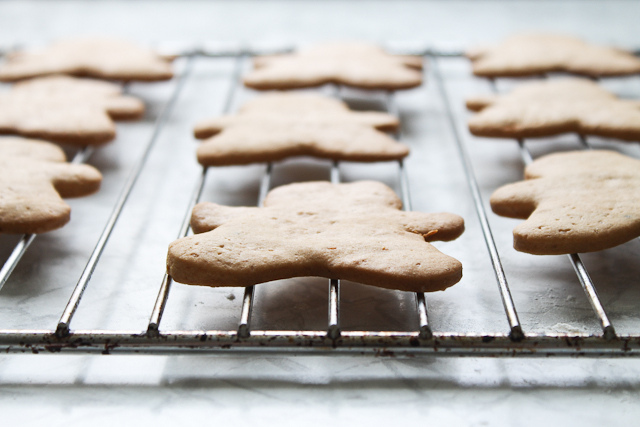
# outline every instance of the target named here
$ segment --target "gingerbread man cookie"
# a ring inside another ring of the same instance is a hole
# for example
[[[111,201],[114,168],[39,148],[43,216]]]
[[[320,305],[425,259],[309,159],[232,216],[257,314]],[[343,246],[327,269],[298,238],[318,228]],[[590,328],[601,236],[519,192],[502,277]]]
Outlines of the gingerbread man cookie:
[[[467,101],[467,107],[472,110],[481,111],[469,120],[469,129],[473,135],[488,137],[517,138],[546,137],[568,132],[634,141],[640,141],[640,101],[620,100],[591,80],[572,78],[522,84],[508,94],[473,98]]]
[[[354,42],[350,43],[329,43],[316,45],[292,54],[288,54],[258,57],[253,61],[255,69],[244,78],[245,85],[258,90],[278,89],[289,89],[319,86],[328,83],[341,84],[366,89],[378,89],[391,90],[412,88],[420,85],[422,81],[422,58],[415,56],[391,55],[375,45]]]
[[[508,77],[532,75],[559,71],[594,77],[616,76],[640,73],[640,59],[628,52],[613,48],[593,45],[576,38],[568,36],[548,34],[524,34],[510,37],[501,43],[491,47],[474,49],[466,53],[472,62],[473,72],[476,76],[491,77]]]
[[[526,168],[524,181],[500,187],[491,197],[491,206],[494,212],[505,217],[527,219],[514,229],[514,246],[517,250],[533,254],[561,254],[597,251],[613,247],[640,236],[640,161],[611,151],[593,150],[552,154],[539,158]]]
[[[4,64],[0,65],[0,81],[13,81],[55,74],[66,74],[84,77],[95,77],[100,79],[154,81],[171,79],[173,75],[171,68],[170,61],[156,54],[150,50],[139,47],[126,41],[107,39],[79,39],[63,41],[53,44],[42,50],[33,52],[19,52],[10,55]]]
[[[24,136],[41,138],[57,142],[83,146],[103,144],[115,138],[115,128],[114,119],[130,119],[139,118],[144,112],[144,104],[138,99],[128,96],[122,96],[120,86],[107,82],[63,76],[50,76],[21,82],[14,85],[9,92],[0,93],[0,133],[9,134],[19,134]]]
[[[280,160],[288,157],[305,155],[338,160],[370,162],[401,159],[409,153],[408,147],[396,141],[380,130],[395,130],[399,124],[398,119],[388,114],[379,112],[351,112],[344,103],[331,98],[308,94],[271,94],[258,97],[245,104],[237,115],[225,116],[201,122],[195,129],[196,138],[207,138],[198,149],[198,161],[204,166],[237,165]]]
[[[94,193],[100,188],[101,174],[91,166],[66,163],[64,152],[56,145],[42,141],[3,137],[0,141],[0,233],[42,233],[61,227],[70,220],[70,207],[60,198],[65,197],[79,197]]]
[[[442,290],[458,282],[463,274],[460,262],[440,252],[427,242],[437,240],[446,241],[454,239],[463,232],[464,222],[458,215],[446,213],[401,212],[401,202],[391,189],[379,182],[363,181],[349,184],[333,184],[326,182],[311,182],[286,185],[272,190],[268,195],[262,208],[221,206],[213,203],[201,203],[195,207],[192,217],[193,231],[199,234],[177,240],[170,245],[167,262],[168,272],[176,281],[187,284],[211,286],[249,286],[259,283],[291,277],[314,276],[350,280],[379,287],[419,292]]]

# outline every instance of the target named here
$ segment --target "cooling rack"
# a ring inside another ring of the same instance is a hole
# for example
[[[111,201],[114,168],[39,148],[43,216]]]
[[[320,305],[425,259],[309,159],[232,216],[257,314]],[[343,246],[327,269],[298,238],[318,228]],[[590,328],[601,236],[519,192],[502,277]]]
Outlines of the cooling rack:
[[[484,202],[490,183],[485,183],[475,170],[479,165],[476,154],[482,147],[469,145],[456,94],[455,79],[447,81],[448,72],[460,73],[466,63],[459,53],[427,48],[419,50],[425,61],[428,91],[405,95],[394,93],[355,94],[362,101],[374,101],[384,110],[402,117],[407,113],[403,101],[427,96],[434,99],[432,117],[448,136],[446,154],[458,167],[442,177],[445,187],[455,189],[454,196],[469,208],[464,220],[478,238],[460,245],[471,247],[473,263],[464,262],[464,268],[473,274],[476,263],[490,266],[490,274],[483,277],[483,285],[493,296],[489,305],[493,313],[486,320],[471,318],[467,323],[480,325],[480,330],[445,331],[434,325],[443,311],[427,301],[442,300],[429,294],[392,292],[384,295],[390,300],[386,308],[405,318],[401,324],[412,327],[367,329],[344,327],[343,319],[352,305],[344,301],[344,285],[337,279],[324,284],[326,298],[324,327],[306,329],[293,327],[264,328],[255,326],[254,307],[261,301],[254,286],[242,290],[233,311],[220,327],[189,328],[165,326],[164,317],[177,285],[164,272],[164,264],[154,265],[140,275],[146,287],[155,289],[155,303],[146,300],[141,305],[149,308],[143,327],[75,327],[76,314],[83,306],[85,293],[95,287],[94,273],[99,270],[114,233],[129,233],[130,246],[152,226],[141,221],[138,229],[126,227],[120,231],[121,217],[129,208],[132,193],[153,189],[153,184],[140,184],[140,180],[163,182],[164,171],[153,165],[153,156],[161,151],[157,142],[171,137],[168,126],[182,121],[183,138],[190,136],[190,126],[198,117],[181,117],[180,99],[189,85],[196,88],[205,79],[214,78],[221,83],[218,114],[230,114],[249,91],[241,86],[241,77],[252,56],[265,51],[243,47],[203,46],[181,50],[176,63],[180,71],[164,92],[149,133],[141,145],[103,223],[92,250],[84,256],[83,267],[76,284],[63,283],[58,290],[70,295],[59,308],[49,307],[47,319],[54,313],[61,313],[50,328],[0,328],[0,352],[56,353],[60,352],[173,354],[178,353],[246,353],[335,354],[344,353],[392,355],[485,356],[636,356],[640,354],[639,318],[631,319],[631,333],[617,333],[585,265],[578,253],[570,255],[569,260],[592,312],[589,316],[599,324],[599,331],[571,329],[559,332],[557,326],[542,331],[522,325],[511,289],[514,280],[503,266],[503,258],[512,256],[510,250],[494,238],[494,228],[508,229],[510,222],[492,218]],[[178,205],[169,200],[165,208],[174,218],[179,211],[182,220],[173,222],[177,238],[188,235],[191,208],[207,193],[207,187],[223,185],[218,174],[211,178],[213,168],[202,168],[193,163],[188,171],[181,171],[191,189]],[[2,245],[14,244],[0,272],[0,287],[11,281],[15,269],[23,269],[12,288],[11,294],[20,296],[20,281],[30,280],[28,260],[24,259],[32,242],[43,237],[27,235],[16,241],[0,241]],[[412,209],[415,195],[410,189],[417,181],[412,179],[411,157],[391,165],[393,172],[385,176],[399,193],[406,211]],[[245,167],[247,182],[258,180],[255,204],[260,205],[269,189],[274,186],[274,176],[281,163]],[[346,165],[331,161],[320,168],[327,171],[330,182],[342,182]],[[408,129],[403,120],[403,130],[395,136],[400,140],[410,139],[431,140],[429,132]],[[346,89],[329,85],[319,90],[344,99],[355,96]],[[524,141],[513,141],[524,164],[534,158]],[[495,81],[482,81],[466,76],[475,88],[487,83],[490,90],[499,90]],[[84,150],[74,155],[73,162],[91,161],[92,151]],[[111,296],[105,297],[118,313],[128,310],[127,302],[118,310],[119,301]],[[195,70],[205,61],[214,71],[194,76]],[[23,310],[30,316],[40,316],[25,304]],[[591,143],[580,136],[580,143],[588,149]],[[187,316],[199,308],[183,307]],[[459,66],[447,71],[449,60]],[[548,269],[553,270],[559,261],[555,258]],[[118,274],[135,274],[125,269]],[[226,296],[233,302],[235,293]],[[464,299],[473,300],[474,293]],[[361,169],[374,168],[365,164]]]

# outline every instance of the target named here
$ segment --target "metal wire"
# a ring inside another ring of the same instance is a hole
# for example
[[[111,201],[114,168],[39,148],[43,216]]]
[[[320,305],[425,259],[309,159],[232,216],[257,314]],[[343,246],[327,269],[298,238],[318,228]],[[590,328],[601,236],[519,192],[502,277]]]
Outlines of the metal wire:
[[[494,268],[510,329],[509,334],[474,334],[434,333],[429,327],[425,294],[416,293],[419,331],[340,331],[339,281],[330,281],[328,331],[285,331],[251,330],[251,317],[255,294],[252,286],[245,290],[239,324],[236,330],[206,330],[162,331],[159,326],[170,293],[171,279],[161,285],[147,329],[139,331],[121,330],[70,330],[69,325],[106,242],[150,151],[162,129],[190,72],[196,55],[203,55],[201,51],[189,51],[186,68],[156,123],[145,153],[131,175],[80,280],[76,286],[56,330],[0,329],[0,352],[57,352],[181,354],[206,353],[258,353],[311,354],[342,353],[363,354],[465,356],[564,356],[611,357],[640,356],[640,334],[617,335],[606,315],[580,259],[575,254],[574,266],[584,288],[595,311],[599,313],[604,336],[583,334],[527,334],[523,334],[493,240],[469,157],[458,132],[449,97],[437,60],[438,53],[431,51],[426,55],[432,60],[434,77],[457,146]],[[404,209],[411,210],[409,183],[404,162],[398,163],[398,178]],[[185,218],[190,217],[191,208],[200,198],[207,173],[205,168],[195,187]],[[273,164],[268,164],[260,185],[259,206],[270,188]],[[225,111],[230,111],[240,74],[239,70],[226,102]],[[340,182],[339,165],[334,162],[331,169],[331,182]],[[524,162],[532,160],[523,140],[519,142]],[[247,49],[230,54],[219,55],[207,51],[208,56],[233,56],[243,59]],[[387,109],[397,114],[396,99],[389,94]],[[188,234],[188,219],[184,219],[179,235]]]
[[[426,293],[415,292],[416,303],[416,307],[418,315],[418,326],[420,334],[420,338],[427,340],[433,338],[433,333],[428,321],[428,309]],[[403,210],[408,211],[412,211],[412,204],[410,194],[408,174],[402,159],[398,161],[398,179],[400,184],[400,188]],[[386,99],[387,111],[391,114],[400,119],[400,111],[397,104],[394,92],[388,91],[386,95]],[[402,130],[400,128],[395,134],[396,140],[401,140]]]
[[[439,66],[437,58],[432,55],[431,60],[434,77],[437,86],[440,93],[451,131],[464,167],[464,171],[474,202],[475,207],[483,233],[484,239],[489,252],[495,275],[498,282],[499,290],[507,318],[510,328],[510,337],[515,341],[523,339],[524,335],[513,301],[507,281],[500,259],[486,214],[471,162],[458,131],[457,126],[449,98]]]
[[[154,129],[142,155],[125,184],[106,225],[65,308],[56,328],[56,334],[61,337],[69,334],[69,325],[80,302],[85,289],[89,282],[113,229],[132,190],[160,133],[168,119],[179,96],[192,70],[196,56],[189,56],[184,70],[177,82],[171,96],[156,121]]]
[[[594,285],[579,255],[577,254],[568,254],[568,257],[583,289],[587,298],[595,313],[603,330],[603,336],[608,340],[614,339],[616,335],[615,330],[608,317],[598,296]],[[524,165],[529,165],[534,161],[533,157],[525,144],[524,139],[516,139],[518,144]],[[585,149],[590,149],[592,148],[584,135],[578,134],[579,140]],[[497,91],[497,87],[494,80],[490,78],[489,83],[495,94]]]
[[[0,270],[0,290],[1,290],[31,244],[35,240],[36,234],[24,234],[15,246],[12,252]],[[85,163],[93,152],[93,147],[86,146],[78,151],[70,163],[75,164]]]
[[[245,289],[240,320],[238,328],[238,334],[240,338],[248,338],[250,335],[250,328],[251,316],[253,309],[254,296],[255,292],[254,286],[250,286]],[[270,188],[273,167],[273,163],[268,163],[264,174],[261,181],[260,189],[257,206],[261,207],[262,206]]]
[[[151,336],[157,336],[159,333],[159,327],[166,305],[170,291],[173,279],[165,272],[154,307],[151,314],[147,329],[147,334]],[[191,213],[195,205],[199,202],[205,185],[208,168],[204,166],[190,199],[178,235],[178,239],[187,236],[190,226]],[[232,107],[239,84],[245,56],[237,54],[232,73],[231,83],[227,93],[222,113],[226,114],[230,112]]]
[[[329,294],[328,317],[328,327],[327,334],[330,339],[335,340],[341,335],[340,328],[340,279],[329,279]],[[340,184],[340,178],[339,165],[337,161],[333,161],[331,169],[331,183],[336,184]]]

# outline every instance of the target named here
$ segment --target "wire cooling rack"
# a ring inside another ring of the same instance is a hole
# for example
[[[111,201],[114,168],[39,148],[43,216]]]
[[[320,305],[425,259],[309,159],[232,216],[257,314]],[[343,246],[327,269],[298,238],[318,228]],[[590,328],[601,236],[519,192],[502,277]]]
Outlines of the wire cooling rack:
[[[475,262],[490,264],[494,284],[484,284],[491,287],[498,304],[489,304],[494,313],[502,312],[504,324],[488,330],[443,332],[434,328],[428,302],[433,298],[430,294],[416,293],[411,297],[398,291],[387,294],[390,309],[410,319],[403,323],[414,326],[400,330],[344,328],[342,320],[350,305],[341,300],[343,284],[338,280],[329,280],[326,286],[326,327],[310,330],[295,328],[257,328],[253,326],[254,307],[261,302],[254,286],[244,289],[234,315],[236,327],[176,328],[163,326],[163,318],[175,285],[166,273],[155,285],[157,295],[154,304],[146,300],[143,305],[151,307],[145,328],[113,328],[100,326],[87,329],[75,328],[73,322],[87,289],[91,289],[94,274],[101,263],[113,233],[118,231],[119,220],[143,176],[160,177],[164,173],[149,166],[149,160],[159,149],[157,145],[169,123],[179,119],[179,100],[187,85],[194,85],[194,70],[201,61],[230,63],[222,78],[227,86],[219,114],[232,114],[244,90],[240,79],[256,49],[206,47],[182,50],[178,60],[180,70],[164,100],[164,105],[153,122],[150,133],[111,207],[92,251],[85,257],[84,267],[74,287],[65,283],[61,292],[70,291],[70,296],[60,308],[59,320],[49,328],[0,328],[0,351],[43,353],[69,352],[170,354],[175,353],[225,353],[234,352],[263,353],[282,352],[298,354],[319,353],[324,354],[351,353],[392,355],[487,356],[636,356],[640,354],[639,318],[632,333],[618,333],[609,318],[586,267],[578,254],[569,255],[569,260],[599,326],[599,331],[570,330],[558,332],[556,328],[530,331],[521,323],[510,285],[513,280],[505,271],[502,259],[509,251],[496,242],[493,231],[497,220],[487,210],[483,191],[486,187],[473,169],[479,165],[470,151],[456,97],[450,93],[458,89],[448,82],[444,64],[451,60],[460,65],[466,61],[460,54],[424,49],[420,53],[425,59],[427,83],[432,89],[427,95],[437,98],[435,117],[448,136],[460,172],[454,180],[457,184],[455,197],[464,198],[477,218],[465,218],[468,224],[477,224],[478,236],[473,251],[480,253]],[[182,212],[182,221],[175,224],[176,238],[188,235],[191,209],[202,197],[211,181],[211,168],[202,168],[192,185],[191,195],[183,206],[170,205],[167,209]],[[37,237],[27,234],[16,242],[0,241],[2,245],[14,244],[0,272],[0,287],[9,282],[15,269],[31,270],[24,256]],[[399,192],[406,210],[412,210],[409,159],[396,163],[392,186]],[[259,206],[273,184],[273,175],[279,164],[262,165],[255,203]],[[395,115],[403,116],[402,96],[389,92],[374,94],[381,108]],[[341,182],[343,165],[336,161],[327,166],[331,182]],[[524,141],[516,141],[523,163],[529,163],[533,158]],[[348,97],[343,87],[325,86],[322,90],[340,98]],[[12,295],[18,294],[21,283],[31,280],[29,274],[22,272],[13,287]],[[76,153],[73,162],[90,161],[92,153],[89,149]],[[155,273],[145,283],[162,274],[163,263],[149,268]],[[37,316],[36,308],[27,307],[28,316]],[[488,87],[497,92],[497,83],[490,80]],[[581,145],[589,149],[589,142],[580,136]],[[141,230],[133,230],[130,240],[135,240]],[[198,117],[185,124],[186,136],[190,126]],[[406,139],[401,132],[395,136],[401,140]],[[420,139],[429,139],[429,135],[419,134]],[[118,298],[114,298],[108,303],[119,304]],[[413,307],[407,308],[405,302],[411,300]],[[359,93],[366,100],[372,95]]]

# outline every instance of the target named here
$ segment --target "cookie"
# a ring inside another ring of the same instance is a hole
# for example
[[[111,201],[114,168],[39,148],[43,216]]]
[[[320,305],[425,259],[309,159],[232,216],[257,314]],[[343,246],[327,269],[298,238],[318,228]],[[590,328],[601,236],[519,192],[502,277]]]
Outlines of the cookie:
[[[199,123],[195,128],[195,137],[207,139],[198,147],[198,161],[205,166],[237,165],[275,161],[294,156],[311,156],[336,160],[368,162],[401,159],[409,154],[408,147],[396,141],[380,130],[395,130],[399,125],[398,119],[388,114],[379,112],[351,112],[344,103],[331,98],[308,94],[269,94],[252,99],[235,115],[221,117]]]
[[[19,52],[9,55],[6,61],[0,67],[0,81],[14,81],[36,77],[57,74],[65,74],[84,77],[93,77],[102,79],[151,81],[167,80],[173,77],[170,61],[156,54],[150,50],[139,47],[126,41],[94,38],[62,41],[51,45],[41,50],[32,52]]]
[[[56,145],[42,141],[3,136],[0,140],[0,233],[18,233],[22,234],[41,233],[56,229],[67,223],[70,218],[70,208],[61,197],[81,197],[95,192],[100,188],[101,174],[92,166],[67,163],[63,151]]]
[[[539,158],[525,169],[525,181],[507,185],[497,190],[490,198],[491,207],[497,215],[527,220],[514,229],[514,249],[532,254],[549,255],[598,251],[616,246],[640,236],[640,161],[611,151],[592,150],[552,154]]]
[[[457,238],[464,230],[463,219],[455,214],[407,212],[401,211],[401,202],[391,189],[379,182],[363,181],[349,184],[333,184],[326,182],[297,183],[276,188],[269,193],[262,207],[228,207],[210,203],[201,203],[194,208],[191,222],[195,235],[177,240],[170,245],[167,262],[168,273],[178,282],[195,285],[243,287],[284,278],[311,276],[344,279],[385,288],[419,292],[442,290],[458,282],[463,274],[460,262],[440,252],[427,242],[436,240],[447,241]]]
[[[14,84],[9,92],[0,93],[0,134],[18,134],[29,137],[40,138],[56,142],[82,146],[103,144],[115,138],[116,132],[114,120],[134,119],[141,117],[144,112],[144,104],[136,98],[122,95],[120,87],[116,84],[94,80],[62,76],[49,76]]]
[[[551,136],[569,132],[634,141],[640,141],[640,102],[620,99],[590,80],[574,78],[568,78],[522,84],[508,94],[475,98],[467,100],[467,107],[472,110],[481,111],[469,120],[469,131],[476,136],[507,138],[527,138]]]
[[[620,76],[640,73],[640,59],[628,52],[615,48],[593,45],[576,38],[562,35],[544,34],[524,34],[510,37],[495,46],[468,51],[466,55],[471,59],[473,72],[476,76],[489,77],[513,77],[542,74],[550,72],[566,72],[581,75],[595,77]]]
[[[422,57],[413,56],[391,55],[375,45],[353,42],[351,43],[334,43],[320,44],[301,50],[296,53],[257,57],[254,61],[254,70],[244,78],[244,84],[248,87],[261,90],[276,89],[289,89],[319,86],[328,83],[340,84],[365,89],[378,89],[391,90],[412,88],[420,85],[422,81]]]

